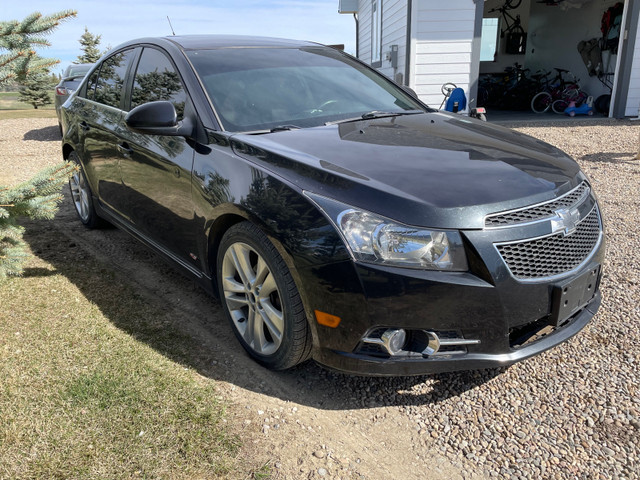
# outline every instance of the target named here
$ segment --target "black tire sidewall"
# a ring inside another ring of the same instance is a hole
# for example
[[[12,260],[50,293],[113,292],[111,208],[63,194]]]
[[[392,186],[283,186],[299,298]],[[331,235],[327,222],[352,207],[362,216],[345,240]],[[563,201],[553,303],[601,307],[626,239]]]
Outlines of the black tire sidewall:
[[[294,303],[301,302],[299,294],[286,264],[273,244],[263,232],[250,222],[242,222],[233,226],[225,233],[218,248],[216,266],[216,273],[218,292],[222,308],[235,336],[250,356],[265,367],[276,370],[281,370],[289,368],[306,359],[306,357],[299,359],[293,335],[296,322],[307,321],[304,312],[297,312]],[[226,303],[222,281],[222,264],[224,256],[229,247],[235,243],[243,243],[248,245],[258,253],[265,261],[275,280],[279,292],[282,305],[284,321],[284,329],[282,341],[276,352],[270,355],[262,355],[252,349],[246,342],[236,327]]]

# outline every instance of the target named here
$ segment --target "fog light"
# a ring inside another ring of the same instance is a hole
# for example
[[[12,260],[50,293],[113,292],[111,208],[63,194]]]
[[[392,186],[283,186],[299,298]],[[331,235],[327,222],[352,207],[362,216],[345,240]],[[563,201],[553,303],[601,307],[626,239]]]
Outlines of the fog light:
[[[404,329],[388,329],[382,334],[381,339],[386,349],[390,355],[396,355],[401,352],[405,343],[406,339],[406,333]]]

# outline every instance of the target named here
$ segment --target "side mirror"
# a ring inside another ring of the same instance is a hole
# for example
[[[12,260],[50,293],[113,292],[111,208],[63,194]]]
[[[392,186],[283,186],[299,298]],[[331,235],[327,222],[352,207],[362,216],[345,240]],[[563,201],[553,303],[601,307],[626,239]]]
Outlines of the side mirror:
[[[125,122],[130,129],[138,133],[153,135],[176,136],[181,136],[190,137],[193,132],[193,126],[191,121],[187,117],[180,122],[177,121],[177,114],[174,106],[171,102],[165,101],[155,101],[140,105],[131,110],[125,117]]]

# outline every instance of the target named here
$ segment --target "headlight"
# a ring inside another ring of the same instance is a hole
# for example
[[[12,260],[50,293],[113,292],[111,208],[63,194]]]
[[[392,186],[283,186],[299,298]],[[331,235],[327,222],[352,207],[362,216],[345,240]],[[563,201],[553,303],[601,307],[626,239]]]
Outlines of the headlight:
[[[359,261],[387,265],[437,270],[464,271],[468,269],[466,257],[459,232],[426,229],[400,224],[378,215],[356,208],[346,208],[344,204],[312,194],[306,193],[329,217],[343,237],[354,258]]]

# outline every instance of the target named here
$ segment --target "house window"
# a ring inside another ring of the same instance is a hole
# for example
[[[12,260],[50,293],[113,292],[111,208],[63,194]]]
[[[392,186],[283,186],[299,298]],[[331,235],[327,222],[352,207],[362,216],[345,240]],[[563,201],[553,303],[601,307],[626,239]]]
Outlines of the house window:
[[[372,17],[371,46],[371,65],[375,67],[380,67],[382,63],[382,0],[372,0]]]
[[[480,61],[495,61],[495,57],[497,52],[499,27],[499,18],[483,18],[482,23],[481,45],[480,56]]]

